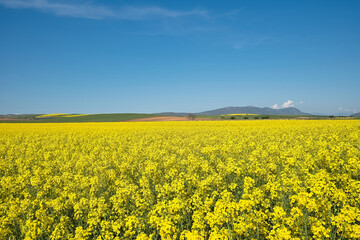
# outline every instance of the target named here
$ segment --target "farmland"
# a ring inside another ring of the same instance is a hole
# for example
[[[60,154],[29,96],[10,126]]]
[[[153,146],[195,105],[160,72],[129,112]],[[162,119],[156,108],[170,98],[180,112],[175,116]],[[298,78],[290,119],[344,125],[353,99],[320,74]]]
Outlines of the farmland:
[[[54,114],[31,114],[9,115],[0,115],[0,123],[65,123],[88,122],[113,122],[136,121],[148,121],[152,118],[167,118],[171,121],[170,119],[176,119],[173,115],[134,113],[123,113],[101,114],[79,114],[58,113]],[[344,119],[345,117],[337,116],[305,115],[270,115],[248,114],[229,114],[225,115],[194,115],[196,120],[252,120],[275,119],[311,119],[315,120],[328,119]],[[185,114],[178,119],[189,120]],[[359,117],[346,117],[350,119],[355,119]]]
[[[81,123],[0,123],[0,239],[342,239],[360,239],[360,120],[263,120],[259,121],[209,121],[161,122]],[[91,115],[69,117],[63,119],[87,118]]]
[[[3,115],[3,121],[0,117],[0,123],[5,122],[27,123],[31,122],[38,123],[65,123],[70,122],[68,123],[83,122],[116,122],[132,120],[140,118],[153,117],[158,116],[154,114],[148,114],[126,113],[100,114],[71,114],[59,113],[57,114],[48,114],[42,115],[38,114],[22,115],[15,115],[10,118]]]

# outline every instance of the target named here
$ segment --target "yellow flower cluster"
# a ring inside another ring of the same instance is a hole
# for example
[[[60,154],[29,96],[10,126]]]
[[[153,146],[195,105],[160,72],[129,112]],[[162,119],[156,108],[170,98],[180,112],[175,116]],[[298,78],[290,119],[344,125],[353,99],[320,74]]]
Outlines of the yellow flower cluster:
[[[86,116],[90,114],[69,114],[61,116],[62,117],[73,117]]]
[[[56,113],[54,114],[48,114],[36,116],[35,118],[44,118],[59,117],[76,117],[90,115],[88,114],[74,114],[60,113]]]
[[[42,118],[57,117],[67,115],[67,113],[56,113],[52,114],[48,114],[36,116],[35,118]]]
[[[90,123],[48,123],[0,124],[0,239],[170,239],[215,239],[360,239],[360,120],[272,120],[268,121],[222,121]]]

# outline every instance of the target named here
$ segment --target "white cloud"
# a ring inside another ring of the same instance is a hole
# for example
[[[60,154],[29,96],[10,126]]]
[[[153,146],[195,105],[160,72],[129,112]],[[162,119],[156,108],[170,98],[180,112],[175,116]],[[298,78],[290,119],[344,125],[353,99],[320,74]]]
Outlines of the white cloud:
[[[338,110],[342,111],[344,109],[341,107],[339,107]]]
[[[282,108],[286,108],[292,107],[296,106],[292,103],[295,103],[291,100],[287,100],[289,101],[284,102],[281,107]]]
[[[303,101],[299,101],[299,104],[303,104]]]
[[[278,104],[274,104],[272,107],[272,109],[279,109],[279,108]]]
[[[272,109],[282,109],[291,107],[295,107],[294,102],[295,101],[289,100],[285,102],[281,105],[281,106],[280,108],[278,104],[274,104],[272,107]],[[302,103],[302,102],[303,101],[299,102]]]
[[[114,9],[103,6],[89,4],[85,4],[63,3],[58,1],[48,0],[0,0],[0,4],[10,8],[29,9],[35,9],[44,12],[52,13],[56,15],[73,17],[82,18],[95,19],[114,18],[128,20],[144,20],[160,18],[175,18],[187,16],[206,16],[208,12],[204,10],[178,11],[170,10],[158,7],[135,7],[129,6],[118,9]]]

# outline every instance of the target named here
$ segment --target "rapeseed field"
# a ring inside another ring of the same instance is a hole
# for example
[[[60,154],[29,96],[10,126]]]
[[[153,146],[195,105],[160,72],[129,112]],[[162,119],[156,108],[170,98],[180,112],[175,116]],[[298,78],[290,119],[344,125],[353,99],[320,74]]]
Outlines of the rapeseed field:
[[[0,124],[0,239],[194,239],[360,239],[360,120],[265,120],[261,121],[240,121],[112,123]]]

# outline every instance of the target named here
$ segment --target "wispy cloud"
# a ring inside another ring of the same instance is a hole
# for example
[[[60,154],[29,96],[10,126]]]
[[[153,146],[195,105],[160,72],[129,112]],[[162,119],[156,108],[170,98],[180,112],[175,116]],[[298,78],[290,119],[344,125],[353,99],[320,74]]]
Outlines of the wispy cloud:
[[[245,34],[238,29],[233,28],[229,21],[233,22],[232,18],[241,16],[242,9],[237,9],[224,13],[210,12],[204,9],[196,8],[186,10],[172,9],[157,6],[123,5],[114,6],[97,4],[90,0],[0,0],[0,6],[16,9],[27,9],[64,17],[68,17],[88,19],[109,19],[129,21],[142,21],[138,28],[130,30],[132,34],[145,35],[168,35],[175,36],[192,34],[205,41],[230,47],[236,50],[240,50],[261,45],[269,41],[269,36],[255,36],[252,34]]]
[[[223,17],[232,17],[237,15],[243,10],[241,9],[235,9],[230,11],[229,11],[222,14],[220,15]]]
[[[10,8],[27,9],[33,9],[54,14],[56,15],[73,17],[94,19],[111,18],[116,17],[116,13],[112,10],[108,8],[101,6],[97,6],[86,4],[80,4],[82,5],[55,2],[44,0],[0,0],[0,4]]]
[[[126,20],[144,20],[164,18],[176,18],[188,16],[198,16],[202,17],[208,15],[207,11],[198,9],[187,11],[177,11],[153,6],[149,7],[140,7],[128,6],[117,9],[110,8],[105,6],[95,5],[87,3],[80,4],[66,3],[58,1],[44,0],[0,0],[0,4],[9,8],[28,9],[33,9],[61,16],[75,17],[79,18],[96,19],[114,18]]]
[[[245,40],[243,37],[243,39],[236,41],[233,44],[233,48],[236,49],[242,49],[244,48],[256,46],[261,44],[268,40],[268,37],[247,37]]]
[[[208,14],[207,11],[203,10],[199,10],[197,9],[189,11],[177,11],[156,7],[125,7],[118,11],[117,13],[117,17],[120,18],[132,20],[142,20],[160,18],[175,18],[187,16],[200,16],[204,17]]]

